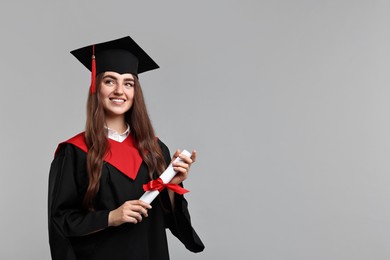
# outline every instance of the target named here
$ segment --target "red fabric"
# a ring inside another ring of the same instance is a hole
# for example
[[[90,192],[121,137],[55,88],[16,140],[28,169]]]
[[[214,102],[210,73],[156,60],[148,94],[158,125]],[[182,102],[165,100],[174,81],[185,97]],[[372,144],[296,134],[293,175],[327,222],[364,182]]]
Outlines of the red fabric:
[[[140,167],[142,163],[142,158],[139,153],[134,143],[133,139],[130,134],[122,143],[109,139],[110,149],[105,156],[104,161],[109,163],[131,179],[135,180]],[[57,154],[62,144],[69,143],[74,145],[82,150],[87,153],[88,152],[88,148],[85,142],[85,137],[83,132],[60,144],[59,145],[55,153]]]
[[[91,60],[92,58],[91,75],[91,79],[90,94],[94,94],[96,91],[96,68],[95,51],[95,45],[93,45],[92,48],[92,55]]]
[[[167,188],[181,195],[186,193],[190,191],[188,190],[187,190],[176,184],[172,184],[168,183],[166,184],[161,180],[163,179],[159,178],[148,182],[148,183],[143,185],[144,192],[145,191],[150,191],[157,190],[160,192],[165,188]]]

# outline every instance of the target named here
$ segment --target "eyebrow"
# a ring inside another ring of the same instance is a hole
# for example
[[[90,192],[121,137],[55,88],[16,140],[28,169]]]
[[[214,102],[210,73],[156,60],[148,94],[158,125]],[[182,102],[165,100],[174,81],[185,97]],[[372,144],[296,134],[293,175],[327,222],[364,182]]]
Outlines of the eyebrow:
[[[103,77],[103,79],[110,78],[116,80],[118,80],[118,78],[114,76],[110,75],[107,75]],[[135,80],[132,78],[124,78],[124,81],[130,81],[134,82]]]

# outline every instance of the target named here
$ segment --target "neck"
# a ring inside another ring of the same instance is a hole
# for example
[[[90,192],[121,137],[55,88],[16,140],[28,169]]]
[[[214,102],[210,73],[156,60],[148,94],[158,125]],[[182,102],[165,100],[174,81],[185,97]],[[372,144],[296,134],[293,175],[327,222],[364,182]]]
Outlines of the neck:
[[[127,127],[127,125],[124,118],[124,114],[123,116],[110,117],[106,117],[105,122],[107,127],[114,130],[119,133],[122,133],[126,131]]]

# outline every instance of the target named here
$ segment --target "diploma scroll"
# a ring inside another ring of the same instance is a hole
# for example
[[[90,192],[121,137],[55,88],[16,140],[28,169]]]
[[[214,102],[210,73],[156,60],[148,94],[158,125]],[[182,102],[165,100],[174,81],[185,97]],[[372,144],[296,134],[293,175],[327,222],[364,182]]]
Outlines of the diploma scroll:
[[[159,177],[162,181],[164,184],[168,184],[173,178],[176,174],[177,172],[173,169],[172,162]],[[146,191],[141,197],[140,200],[150,204],[157,196],[160,192],[157,190],[148,190],[150,191]],[[186,150],[184,150],[180,153],[183,155],[190,157],[191,155],[191,153]],[[183,160],[179,157],[177,157],[173,162],[180,162]]]

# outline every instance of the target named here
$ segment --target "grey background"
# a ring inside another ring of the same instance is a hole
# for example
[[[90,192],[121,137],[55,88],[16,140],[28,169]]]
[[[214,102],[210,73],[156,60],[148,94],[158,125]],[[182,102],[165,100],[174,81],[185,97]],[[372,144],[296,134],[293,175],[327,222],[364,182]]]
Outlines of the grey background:
[[[99,42],[130,35],[160,64],[161,69],[140,76],[151,116],[159,137],[173,150],[177,148],[197,149],[199,157],[185,186],[192,191],[187,195],[194,225],[207,247],[202,254],[191,254],[169,234],[171,259],[297,259],[301,260],[342,259],[390,259],[390,119],[390,77],[390,6],[389,1],[308,0],[252,1],[99,1],[2,1],[0,5],[1,39],[0,57],[1,83],[0,114],[1,118],[0,233],[0,259],[49,259],[46,204],[48,170],[57,144],[84,129],[85,105],[90,75],[68,52],[73,49],[95,42]]]

